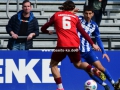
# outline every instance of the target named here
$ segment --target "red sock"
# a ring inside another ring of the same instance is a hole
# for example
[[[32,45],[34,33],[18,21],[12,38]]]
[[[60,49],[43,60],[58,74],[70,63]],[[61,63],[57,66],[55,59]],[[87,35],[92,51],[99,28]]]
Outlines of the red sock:
[[[89,64],[86,68],[87,73],[88,72],[92,72],[91,71],[92,66],[90,65]]]
[[[54,78],[54,79],[57,85],[58,84],[62,83],[61,77],[57,78]]]

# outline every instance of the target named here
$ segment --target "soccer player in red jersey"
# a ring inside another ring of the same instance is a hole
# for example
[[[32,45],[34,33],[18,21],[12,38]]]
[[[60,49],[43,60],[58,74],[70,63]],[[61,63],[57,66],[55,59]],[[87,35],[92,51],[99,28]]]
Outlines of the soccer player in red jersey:
[[[77,33],[76,29],[80,30],[79,31],[86,40],[92,45],[94,49],[99,51],[100,49],[97,45],[96,46],[88,35],[83,29],[81,26],[81,22],[80,24],[78,17],[74,14],[75,5],[73,1],[67,0],[69,1],[65,1],[61,7],[58,8],[62,10],[63,11],[59,11],[54,14],[46,24],[41,27],[41,31],[44,33],[47,33],[52,34],[52,31],[47,30],[48,27],[54,24],[54,27],[56,31],[57,37],[58,35],[57,45],[53,53],[52,53],[50,65],[53,76],[55,81],[57,85],[57,90],[64,90],[62,83],[61,76],[57,66],[58,66],[58,63],[63,60],[66,56],[67,54],[68,56],[75,67],[79,69],[83,69],[89,72],[94,72],[92,67],[87,63],[82,63],[80,60],[80,53],[79,49],[80,41],[78,36]]]

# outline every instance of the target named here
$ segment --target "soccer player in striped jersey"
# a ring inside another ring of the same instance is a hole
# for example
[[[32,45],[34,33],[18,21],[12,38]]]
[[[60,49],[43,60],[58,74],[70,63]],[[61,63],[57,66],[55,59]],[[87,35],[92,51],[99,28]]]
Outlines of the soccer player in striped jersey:
[[[102,72],[103,72],[106,77],[108,80],[114,87],[115,89],[115,82],[112,77],[108,70],[105,68],[103,66],[99,60],[91,46],[87,40],[78,32],[78,35],[80,39],[81,43],[79,49],[80,47],[81,58],[82,62],[86,62],[92,65]],[[103,55],[103,58],[105,58],[109,61],[108,62],[110,61],[109,57],[105,51],[104,48],[103,44],[100,38],[100,35],[98,25],[93,21],[90,19],[92,18],[94,14],[93,12],[93,8],[90,6],[84,6],[83,15],[85,16],[78,16],[83,28],[88,35],[91,36],[93,34],[97,42],[97,43],[101,50]],[[98,76],[97,78],[96,76],[89,73],[90,77],[100,84],[104,86],[105,90],[110,90],[109,86],[105,83],[102,79],[104,79],[104,77],[102,77],[102,75],[100,75],[101,77],[101,80]],[[101,74],[103,73],[99,73]]]
[[[57,64],[61,61],[68,55],[68,56],[70,59],[70,60],[76,68],[81,69],[87,70],[89,72],[95,70],[87,63],[81,63],[80,59],[80,53],[79,49],[80,41],[76,31],[76,27],[84,37],[84,38],[88,40],[88,41],[92,46],[94,48],[97,50],[101,50],[100,49],[97,45],[95,45],[89,36],[83,29],[81,26],[80,22],[78,17],[73,13],[75,8],[75,5],[72,1],[69,0],[65,1],[61,7],[58,8],[62,10],[57,12],[49,19],[51,20],[41,27],[41,31],[44,33],[52,34],[52,32],[46,29],[50,26],[54,24],[54,26],[56,31],[57,37],[58,35],[57,45],[54,52],[52,53],[50,65],[53,76],[55,81],[57,85],[57,90],[64,90],[62,83],[61,76],[57,66],[59,65]],[[76,49],[79,50],[75,52],[71,52],[72,49]]]

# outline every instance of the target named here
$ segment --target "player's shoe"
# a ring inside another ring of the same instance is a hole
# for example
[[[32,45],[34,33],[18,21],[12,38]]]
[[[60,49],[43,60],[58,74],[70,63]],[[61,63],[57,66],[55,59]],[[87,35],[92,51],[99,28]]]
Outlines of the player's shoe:
[[[104,86],[105,90],[110,90],[110,87],[107,85]]]
[[[59,90],[65,90],[63,89],[56,89]]]
[[[120,79],[118,79],[118,80],[114,85],[114,90],[120,90]]]
[[[93,68],[93,74],[97,76],[104,81],[105,79],[106,81],[106,77],[105,74],[101,72],[101,71],[96,68]]]

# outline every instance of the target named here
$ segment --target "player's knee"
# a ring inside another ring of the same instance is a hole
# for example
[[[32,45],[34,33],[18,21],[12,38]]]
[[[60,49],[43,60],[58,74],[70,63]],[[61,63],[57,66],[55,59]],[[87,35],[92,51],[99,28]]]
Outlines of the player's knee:
[[[101,71],[104,72],[105,70],[106,69],[102,66],[100,66],[96,67]]]
[[[81,67],[81,62],[77,62],[73,63],[76,68],[80,69],[81,68],[80,65]]]
[[[50,63],[50,67],[52,67],[57,66],[59,62],[55,61],[56,60],[51,60]]]

